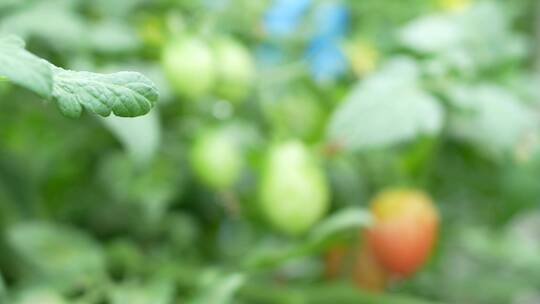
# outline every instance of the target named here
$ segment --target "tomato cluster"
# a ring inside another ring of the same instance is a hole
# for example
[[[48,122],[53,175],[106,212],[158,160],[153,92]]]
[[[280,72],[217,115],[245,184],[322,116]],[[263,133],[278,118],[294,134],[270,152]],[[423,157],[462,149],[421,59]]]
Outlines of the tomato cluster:
[[[254,75],[254,63],[249,51],[241,44],[229,37],[216,37],[209,42],[199,37],[186,34],[171,41],[165,46],[162,52],[162,65],[166,75],[173,89],[180,95],[194,100],[212,93],[216,96],[234,102],[243,100],[248,94],[253,83]]]

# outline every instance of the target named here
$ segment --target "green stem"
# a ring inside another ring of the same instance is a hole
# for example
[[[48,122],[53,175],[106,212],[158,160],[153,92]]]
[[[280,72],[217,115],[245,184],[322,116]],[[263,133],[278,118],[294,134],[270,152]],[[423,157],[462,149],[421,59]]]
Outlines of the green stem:
[[[270,281],[250,280],[248,279],[246,283],[238,292],[237,297],[246,303],[261,304],[326,304],[330,303],[349,304],[436,304],[439,302],[424,300],[402,295],[382,294],[372,293],[358,288],[349,284],[341,283],[314,283],[308,286],[302,286],[289,282],[285,282],[281,284]],[[191,267],[183,267],[175,272],[175,278],[177,283],[183,288],[190,289],[197,288],[198,277],[205,271]]]
[[[338,283],[314,284],[308,287],[296,287],[289,285],[254,284],[247,284],[239,291],[239,296],[248,303],[265,304],[325,304],[329,303],[352,304],[436,304],[436,302],[428,301],[400,295],[381,294],[377,294],[362,290],[346,284]]]

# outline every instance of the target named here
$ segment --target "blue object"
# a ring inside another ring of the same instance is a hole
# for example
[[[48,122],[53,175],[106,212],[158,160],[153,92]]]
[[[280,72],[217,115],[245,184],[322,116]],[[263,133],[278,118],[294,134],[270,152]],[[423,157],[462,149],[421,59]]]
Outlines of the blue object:
[[[303,16],[311,4],[311,0],[274,0],[269,8],[264,15],[263,20],[263,26],[265,30],[269,35],[279,37],[284,37],[292,35],[297,29]]]
[[[345,36],[350,26],[350,20],[349,9],[340,0],[325,2],[317,6],[312,19],[313,30],[304,54],[308,64],[310,73],[316,82],[329,82],[344,74],[348,68],[348,60],[338,44]],[[271,38],[284,38],[289,37],[297,31],[305,15],[312,4],[312,0],[274,0],[269,8],[265,13],[263,19],[263,27]],[[263,65],[272,65],[282,63],[285,58],[285,51],[279,46],[266,43],[258,47],[256,53],[259,60]]]
[[[348,68],[348,62],[346,57],[339,45],[339,41],[345,36],[349,27],[350,20],[348,7],[339,2],[332,2],[319,5],[315,13],[314,24],[315,29],[306,52],[306,56],[312,76],[317,82],[328,82],[333,80],[344,74]]]
[[[329,38],[345,36],[349,27],[350,20],[349,11],[347,7],[341,3],[333,2],[320,5],[315,12],[314,23],[315,30],[314,35],[319,37],[324,36]]]
[[[306,52],[306,56],[311,74],[315,81],[323,83],[332,81],[346,72],[348,68],[348,62],[346,57],[340,48],[337,40],[325,38],[319,38],[313,40],[310,44]]]

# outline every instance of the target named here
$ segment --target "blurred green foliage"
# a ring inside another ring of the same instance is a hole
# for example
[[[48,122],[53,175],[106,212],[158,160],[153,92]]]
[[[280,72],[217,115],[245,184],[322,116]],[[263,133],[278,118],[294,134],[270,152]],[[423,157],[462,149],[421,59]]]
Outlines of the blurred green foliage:
[[[133,118],[104,117],[112,108],[86,104],[68,94],[80,107],[60,108],[68,116],[76,116],[87,109],[80,119],[70,119],[41,100],[52,89],[23,69],[12,75],[0,67],[0,109],[0,303],[29,304],[75,304],[378,303],[425,303],[524,304],[540,302],[540,77],[539,71],[540,7],[535,0],[416,0],[412,1],[350,0],[275,1],[225,0],[20,0],[0,0],[0,64],[31,54],[6,42],[3,35],[16,35],[26,41],[26,50],[62,68],[105,73],[136,70],[151,79],[159,91],[159,100],[149,114]],[[372,223],[367,207],[372,195],[386,187],[419,187],[432,196],[442,216],[437,250],[422,270],[411,278],[392,280],[384,294],[373,294],[355,286],[347,276],[332,280],[325,276],[323,254],[337,243],[358,244],[359,229]],[[64,70],[68,85],[81,74]],[[117,80],[114,75],[96,80],[106,84]],[[36,69],[42,68],[41,61],[32,61]],[[22,90],[19,84],[43,96]],[[121,99],[123,91],[109,95]]]

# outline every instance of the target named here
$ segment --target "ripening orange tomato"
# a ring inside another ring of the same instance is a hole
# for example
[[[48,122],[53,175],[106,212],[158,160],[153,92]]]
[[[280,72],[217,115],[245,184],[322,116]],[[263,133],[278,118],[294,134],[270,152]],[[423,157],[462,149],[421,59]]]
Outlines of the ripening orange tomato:
[[[438,213],[429,196],[422,191],[411,189],[390,189],[380,193],[372,200],[371,209],[375,219],[375,224],[366,231],[366,239],[378,262],[389,272],[398,276],[406,276],[410,275],[419,269],[429,257],[437,237],[439,221]]]

